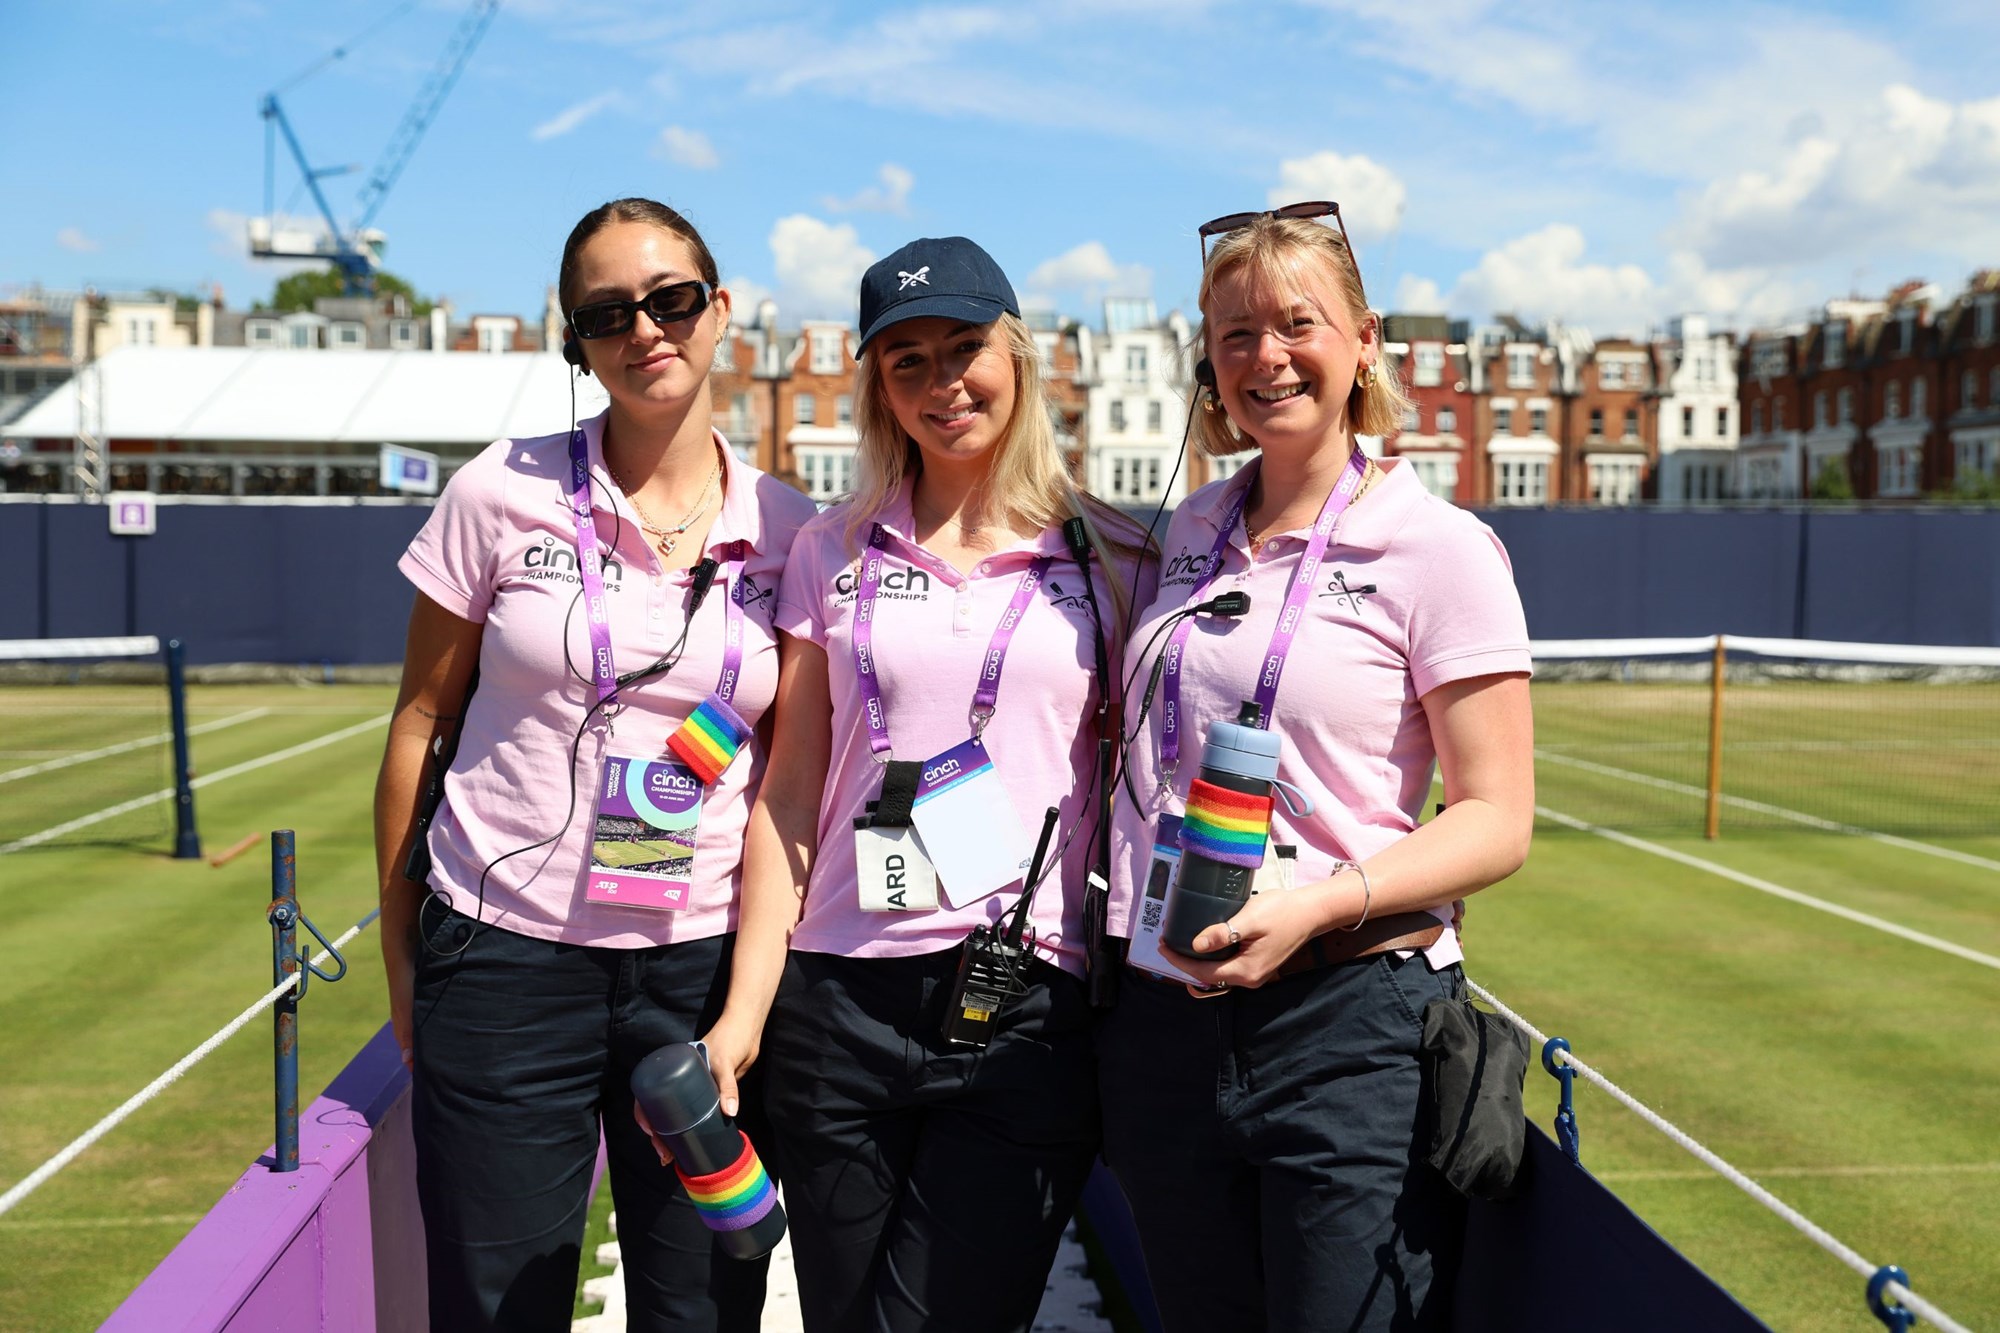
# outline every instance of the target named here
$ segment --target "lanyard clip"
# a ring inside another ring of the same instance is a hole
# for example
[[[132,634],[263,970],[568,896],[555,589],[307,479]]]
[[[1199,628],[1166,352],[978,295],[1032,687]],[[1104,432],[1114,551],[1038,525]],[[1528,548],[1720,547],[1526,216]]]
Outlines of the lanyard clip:
[[[971,710],[971,730],[973,740],[982,740],[983,733],[995,712],[995,707],[975,704]]]

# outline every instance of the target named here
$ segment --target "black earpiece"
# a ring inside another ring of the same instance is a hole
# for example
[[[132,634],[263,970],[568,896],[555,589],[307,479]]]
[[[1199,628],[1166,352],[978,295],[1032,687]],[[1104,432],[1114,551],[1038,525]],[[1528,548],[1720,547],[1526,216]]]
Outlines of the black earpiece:
[[[1212,363],[1209,358],[1203,357],[1196,362],[1194,369],[1194,379],[1200,384],[1212,390],[1216,383],[1216,377]]]
[[[561,354],[565,362],[586,374],[590,372],[579,342],[571,328],[566,325],[563,331]]]

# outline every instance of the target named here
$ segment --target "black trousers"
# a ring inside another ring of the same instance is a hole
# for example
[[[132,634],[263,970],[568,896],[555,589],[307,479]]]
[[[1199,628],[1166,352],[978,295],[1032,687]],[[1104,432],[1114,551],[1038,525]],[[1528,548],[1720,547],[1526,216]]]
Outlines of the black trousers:
[[[1127,973],[1117,1008],[1103,1018],[1098,1031],[1107,1161],[1130,1202],[1158,1307],[1168,1330],[1402,1331],[1447,1329],[1464,1224],[1464,1203],[1426,1162],[1418,1057],[1422,1010],[1431,998],[1463,992],[1457,966],[1433,974],[1422,958],[1383,954],[1207,999]]]
[[[938,1019],[954,981],[957,949],[918,957],[872,960],[793,953],[762,1043],[768,1107],[782,1165],[802,1310],[809,1333],[926,1329],[968,1333],[1027,1329],[1041,1301],[1049,1268],[1098,1149],[1099,1122],[1088,1010],[1081,982],[1046,963],[1033,964],[1033,985],[984,1052],[948,1047],[938,1033]]]
[[[628,1076],[639,1059],[664,1044],[695,1040],[713,1022],[725,998],[733,936],[634,950],[564,945],[516,934],[426,906],[426,948],[417,971],[413,1120],[428,1259],[431,1327],[437,1330],[565,1330],[569,1328],[600,1128],[606,1143],[632,1330],[754,1331],[759,1325],[768,1260],[745,1262],[721,1256],[679,1183],[634,1122]],[[751,1115],[742,1121],[768,1162],[761,1122]],[[743,1091],[746,1114],[758,1106],[755,1086]]]

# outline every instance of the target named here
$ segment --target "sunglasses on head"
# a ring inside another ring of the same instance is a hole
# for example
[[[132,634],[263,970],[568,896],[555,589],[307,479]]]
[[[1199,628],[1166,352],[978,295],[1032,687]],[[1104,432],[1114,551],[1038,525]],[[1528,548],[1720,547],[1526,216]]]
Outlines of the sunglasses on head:
[[[637,312],[643,309],[657,327],[694,318],[707,310],[713,289],[705,281],[689,280],[664,285],[636,300],[606,300],[579,306],[570,312],[570,325],[579,338],[594,339],[624,334],[634,326]]]
[[[1222,216],[1201,225],[1198,231],[1204,267],[1207,261],[1209,238],[1245,228],[1264,218],[1312,219],[1331,216],[1339,230],[1343,246],[1355,271],[1356,282],[1360,283],[1360,276],[1338,203],[1331,201],[1303,201],[1268,210],[1241,212]]]

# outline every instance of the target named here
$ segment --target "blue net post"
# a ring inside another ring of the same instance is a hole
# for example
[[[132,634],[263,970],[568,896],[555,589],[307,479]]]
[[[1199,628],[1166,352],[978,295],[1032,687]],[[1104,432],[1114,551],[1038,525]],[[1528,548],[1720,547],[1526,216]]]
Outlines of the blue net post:
[[[192,783],[192,764],[188,733],[185,680],[185,648],[182,641],[170,638],[165,647],[173,748],[173,778],[175,809],[175,844],[173,856],[177,859],[199,859],[202,854],[196,821]]]
[[[1554,1122],[1559,1146],[1572,1163],[1580,1165],[1580,1135],[1573,1107],[1573,1086],[1575,1070],[1566,1062],[1560,1062],[1555,1058],[1557,1053],[1571,1050],[1568,1041],[1561,1037],[1551,1037],[1545,1044],[1542,1051],[1542,1062],[1546,1071],[1558,1080],[1560,1087],[1559,1108]]]
[[[295,977],[298,983],[277,1000],[274,1013],[275,1132],[274,1171],[292,1172],[299,1168],[298,1035],[298,1004],[306,983],[298,948],[295,834],[292,830],[275,830],[271,835],[272,866],[271,901],[267,914],[273,932],[273,986]]]
[[[1893,1265],[1884,1265],[1872,1275],[1867,1286],[1867,1301],[1870,1311],[1893,1333],[1904,1333],[1916,1326],[1917,1315],[1898,1304],[1892,1305],[1887,1302],[1885,1288],[1891,1281],[1909,1289],[1909,1279],[1905,1271]]]

